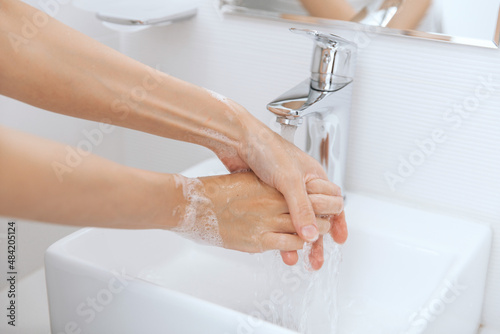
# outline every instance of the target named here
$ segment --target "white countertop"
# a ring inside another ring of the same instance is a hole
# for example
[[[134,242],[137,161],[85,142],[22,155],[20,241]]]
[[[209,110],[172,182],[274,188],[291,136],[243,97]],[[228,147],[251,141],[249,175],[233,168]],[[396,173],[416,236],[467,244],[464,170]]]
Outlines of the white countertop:
[[[0,324],[0,333],[11,334],[50,334],[50,326],[48,305],[45,280],[45,273],[43,267],[18,282],[17,287],[18,296],[17,301],[17,312],[16,327],[14,328],[6,324],[3,315]],[[3,310],[6,302],[7,289],[2,289],[0,293]]]

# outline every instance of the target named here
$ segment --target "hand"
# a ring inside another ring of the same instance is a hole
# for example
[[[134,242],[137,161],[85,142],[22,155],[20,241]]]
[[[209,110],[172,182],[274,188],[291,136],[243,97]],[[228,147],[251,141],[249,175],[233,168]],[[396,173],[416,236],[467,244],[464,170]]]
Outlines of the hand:
[[[322,240],[319,233],[315,215],[322,214],[332,215],[330,221],[332,225],[330,233],[336,242],[343,243],[347,237],[347,230],[340,188],[329,181],[324,170],[318,162],[274,132],[262,123],[252,117],[247,117],[244,121],[246,132],[244,138],[240,143],[236,155],[220,154],[215,151],[229,170],[234,171],[249,168],[262,180],[267,184],[277,189],[284,197],[290,210],[291,219],[297,233],[305,241],[315,241],[310,257],[313,269],[319,269],[323,263]],[[294,265],[298,259],[297,252],[281,252],[285,264]],[[246,117],[247,112],[240,106],[231,101],[227,102],[231,108],[238,110],[241,117]],[[321,203],[322,207],[330,209],[320,213],[313,203]]]
[[[196,179],[188,179],[180,176],[178,184],[183,184],[183,192],[186,198],[184,209],[184,219],[172,230],[184,234],[193,239],[235,250],[253,253],[274,249],[285,251],[295,251],[302,248],[305,241],[295,234],[295,228],[292,223],[287,204],[280,192],[264,183],[252,173],[246,172]],[[330,222],[327,218],[314,218],[320,234],[328,233],[330,229]],[[318,212],[325,214],[330,210],[319,197],[311,196],[311,201]]]
[[[0,63],[0,93],[44,109],[71,116],[108,123],[178,140],[199,144],[212,149],[232,172],[243,169],[251,169],[263,181],[283,194],[290,211],[291,220],[299,236],[305,240],[313,240],[318,237],[318,225],[314,212],[314,202],[309,195],[324,195],[323,202],[334,213],[340,210],[342,201],[338,189],[328,181],[324,172],[318,163],[271,131],[240,106],[203,89],[152,69],[101,44],[49,17],[43,34],[37,34],[36,43],[11,47],[9,39],[0,38],[0,48],[5,55]],[[41,14],[38,10],[20,1],[2,1],[0,13],[0,31],[23,32],[24,18]],[[122,188],[111,187],[109,182],[97,182],[101,176],[107,181],[111,174],[117,182],[125,173],[112,173],[113,167],[106,173],[96,173],[97,177],[90,188],[89,182],[81,186],[93,189],[108,186],[114,190]],[[336,219],[332,230],[337,241],[345,239],[345,222],[342,215]],[[103,222],[109,221],[108,213],[102,205],[96,208]],[[151,214],[149,208],[130,206],[137,215],[143,218],[142,210]],[[285,262],[290,264],[296,261],[296,253],[284,253]],[[115,219],[122,221],[126,216],[129,221],[121,226],[132,226],[133,216],[129,214]],[[313,255],[321,264],[319,239]],[[49,215],[50,221],[67,221],[66,217],[53,217]],[[165,210],[171,208],[174,197],[168,206],[162,202],[158,207]],[[63,187],[56,188],[64,194],[70,182],[65,182]],[[88,224],[89,219],[85,219],[87,212],[82,212],[80,219]],[[315,194],[311,189],[314,180],[318,189]],[[75,182],[85,181],[86,177],[75,177]],[[85,198],[95,204],[96,196]],[[81,169],[90,175],[93,168]],[[38,211],[30,218],[40,218]],[[174,224],[176,212],[171,212]],[[42,158],[43,166],[50,166]],[[47,213],[47,205],[40,209]],[[117,208],[126,208],[116,202]],[[37,55],[37,61],[33,61],[33,55]],[[53,178],[53,172],[49,169],[49,175]],[[50,178],[38,178],[48,182]],[[79,191],[77,195],[90,193]],[[83,188],[73,187],[75,191]]]

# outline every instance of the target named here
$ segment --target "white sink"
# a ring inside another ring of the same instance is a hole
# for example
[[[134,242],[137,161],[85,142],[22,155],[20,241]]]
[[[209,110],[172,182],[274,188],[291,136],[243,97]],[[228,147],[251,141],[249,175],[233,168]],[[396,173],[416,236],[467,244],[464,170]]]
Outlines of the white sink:
[[[242,319],[250,319],[239,311],[249,309],[261,285],[266,285],[255,277],[261,269],[257,256],[195,244],[170,232],[154,230],[135,231],[86,228],[58,241],[47,250],[45,263],[50,310],[52,333],[83,333],[100,334],[121,333],[201,334],[296,333],[266,322],[249,327],[242,325]],[[350,235],[343,249],[343,260],[341,264],[338,300],[340,311],[339,334],[411,334],[415,333],[436,334],[474,334],[479,327],[491,238],[490,229],[483,225],[385,202],[348,192],[346,210]],[[218,161],[212,160],[194,167],[182,174],[192,176],[222,173],[224,169]]]

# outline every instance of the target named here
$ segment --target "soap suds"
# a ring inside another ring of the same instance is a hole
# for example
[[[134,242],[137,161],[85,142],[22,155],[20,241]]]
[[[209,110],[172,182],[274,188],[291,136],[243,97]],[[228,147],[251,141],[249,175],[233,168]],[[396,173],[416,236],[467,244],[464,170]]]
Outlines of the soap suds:
[[[206,88],[203,88],[208,92],[209,92],[211,96],[221,102],[226,103],[228,101],[227,97],[224,96],[218,93]]]
[[[203,183],[199,179],[183,178],[179,176],[175,176],[176,187],[180,184],[183,188],[183,194],[187,202],[183,218],[179,223],[172,231],[176,232],[194,241],[205,244],[222,247],[223,241],[219,232],[218,220],[213,210],[213,204],[210,199],[205,196],[205,191]]]
[[[206,88],[202,88],[205,89],[211,96],[211,97],[224,104],[225,104],[225,106],[229,108],[231,112],[227,111],[229,110],[224,110],[224,115],[231,123],[234,119],[233,113],[236,112],[236,111],[233,105],[231,105],[230,100],[226,97],[221,94]]]
[[[221,160],[229,159],[239,157],[236,148],[235,150],[236,145],[235,142],[226,136],[214,130],[206,128],[203,128],[199,130],[204,137],[203,141],[205,141],[204,146],[210,147],[217,155]]]
[[[181,187],[185,184],[185,177],[181,175],[177,174],[173,174],[173,178],[175,183],[175,188],[177,189]],[[183,190],[184,195],[185,197],[184,188]]]

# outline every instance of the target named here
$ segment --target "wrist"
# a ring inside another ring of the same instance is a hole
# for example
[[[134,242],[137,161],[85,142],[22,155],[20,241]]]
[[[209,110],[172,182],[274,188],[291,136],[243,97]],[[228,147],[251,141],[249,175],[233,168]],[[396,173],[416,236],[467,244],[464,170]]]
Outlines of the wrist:
[[[204,180],[196,178],[187,178],[177,175],[176,183],[182,191],[182,195],[179,195],[184,199],[175,211],[178,216],[175,218],[176,224],[171,230],[192,240],[201,243],[219,246],[223,246],[223,242],[219,232],[218,217],[216,213],[213,200],[215,195],[221,191],[217,184],[209,181],[214,178],[208,178]]]
[[[274,131],[252,115],[244,121],[245,127],[242,133],[242,137],[239,142],[238,155],[243,158],[250,168],[254,168],[256,157],[261,154],[269,150],[274,146],[279,144],[281,137],[274,132]]]
[[[228,152],[232,151],[237,152],[241,143],[247,136],[249,124],[253,122],[254,118],[244,107],[229,99],[220,96],[208,90],[211,95],[209,106],[209,118],[201,128],[201,132],[204,137],[200,139],[200,144],[215,152],[219,157],[222,150]]]
[[[195,143],[206,147],[215,153],[224,164],[228,170],[232,172],[250,168],[246,162],[246,156],[242,154],[250,142],[258,131],[257,130],[267,127],[246,110],[245,108],[233,101],[219,96],[207,91],[211,94],[208,113],[210,115],[209,120],[199,129],[200,136],[196,139]]]
[[[181,223],[184,216],[187,204],[184,192],[184,186],[186,178],[182,175],[174,174],[151,173],[146,178],[146,184],[149,189],[148,196],[143,196],[145,202],[140,206],[146,209],[144,214],[149,216],[148,222],[145,228],[152,229],[165,229],[170,230],[176,228]]]

